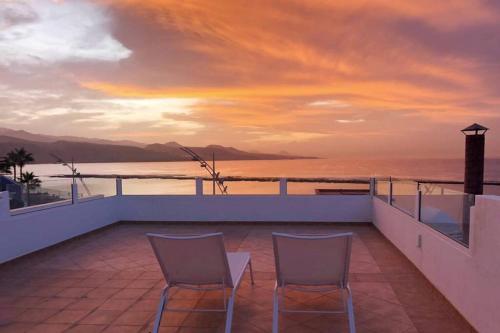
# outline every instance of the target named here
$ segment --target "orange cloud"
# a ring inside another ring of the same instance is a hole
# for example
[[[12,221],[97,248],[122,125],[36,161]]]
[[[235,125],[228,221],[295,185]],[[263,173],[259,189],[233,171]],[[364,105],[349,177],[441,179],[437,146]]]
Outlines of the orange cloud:
[[[30,76],[25,86],[39,84],[30,81],[39,78],[48,87],[55,82],[67,85],[61,107],[53,100],[42,102],[31,94],[20,103],[18,97],[5,118],[23,122],[20,113],[40,122],[40,128],[48,128],[43,121],[60,112],[70,123],[75,131],[90,129],[98,134],[97,127],[104,121],[109,128],[101,134],[116,137],[121,135],[160,141],[189,137],[191,144],[220,143],[230,138],[237,145],[263,144],[287,150],[291,143],[308,143],[299,148],[308,153],[311,148],[371,151],[373,146],[399,146],[400,151],[406,151],[403,142],[418,150],[425,146],[405,137],[431,139],[425,134],[434,129],[452,132],[470,122],[486,122],[487,127],[500,126],[498,83],[500,48],[500,6],[492,2],[477,0],[423,0],[416,2],[388,0],[292,0],[288,1],[200,0],[88,0],[106,8],[106,30],[131,53],[113,63],[67,62]],[[177,113],[172,99],[187,102]],[[169,98],[171,103],[159,103]]]

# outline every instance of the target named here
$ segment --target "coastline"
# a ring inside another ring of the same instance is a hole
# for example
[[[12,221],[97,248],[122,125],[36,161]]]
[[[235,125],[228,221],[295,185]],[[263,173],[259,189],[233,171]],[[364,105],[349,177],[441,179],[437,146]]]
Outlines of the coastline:
[[[157,175],[153,174],[145,175],[119,174],[80,174],[77,178],[89,178],[112,179],[118,178],[125,179],[160,179],[183,180],[193,180],[200,177],[184,175]],[[305,183],[309,182],[314,183],[346,183],[369,184],[371,178],[367,177],[338,178],[328,177],[287,177],[287,182],[292,182]],[[236,182],[240,181],[263,182],[277,182],[282,178],[278,177],[256,177],[234,176],[221,177],[225,180],[224,181]],[[391,179],[395,181],[412,181],[422,183],[445,184],[463,184],[463,181],[421,178],[408,178],[392,177]],[[61,174],[59,175],[52,175],[48,178],[72,178],[72,174]],[[485,181],[483,185],[500,185],[500,180],[498,181]],[[204,180],[212,180],[212,177],[201,177]]]
[[[200,177],[184,175],[144,175],[110,174],[80,174],[77,178],[91,178],[112,179],[116,178],[127,179],[161,179],[184,180],[193,180]],[[361,177],[351,178],[339,178],[321,177],[317,178],[311,177],[289,177],[286,181],[293,182],[310,182],[333,183],[351,183],[368,184],[371,180],[368,178]],[[238,181],[267,182],[277,182],[282,178],[278,177],[256,177],[234,176],[220,177],[227,181],[235,182]],[[62,174],[60,175],[51,175],[50,178],[72,178],[72,174]],[[201,177],[204,180],[212,180],[212,177]]]

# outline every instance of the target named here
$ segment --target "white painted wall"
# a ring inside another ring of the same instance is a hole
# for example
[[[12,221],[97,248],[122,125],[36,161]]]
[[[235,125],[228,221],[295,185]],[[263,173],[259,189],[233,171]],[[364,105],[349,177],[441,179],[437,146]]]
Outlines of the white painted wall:
[[[319,222],[371,222],[371,197],[367,195],[326,195],[322,196],[314,195],[254,195],[200,196],[187,195],[175,196],[137,196],[122,196],[119,215],[120,220],[140,221],[267,221],[306,222],[310,221]]]
[[[73,204],[69,202],[65,205],[48,208],[14,215],[0,214],[0,264],[18,257],[61,242],[74,237],[109,225],[117,221],[117,202],[116,197],[109,197],[86,201],[81,203]],[[3,197],[0,202],[5,203]]]
[[[263,221],[370,222],[371,218],[371,198],[367,196],[318,196],[314,195],[302,196],[270,195],[216,196],[161,195],[100,197],[77,201],[74,205],[69,201],[19,209],[14,211],[8,211],[8,195],[5,191],[0,198],[0,263],[4,262],[122,220],[127,221]]]
[[[468,249],[375,197],[373,201],[373,223],[402,253],[408,257],[429,280],[457,309],[479,332],[490,333],[500,332],[500,197],[490,196],[477,196],[476,201],[476,206],[472,209],[470,231],[470,245]],[[417,239],[420,234],[422,238],[422,248],[417,248]]]

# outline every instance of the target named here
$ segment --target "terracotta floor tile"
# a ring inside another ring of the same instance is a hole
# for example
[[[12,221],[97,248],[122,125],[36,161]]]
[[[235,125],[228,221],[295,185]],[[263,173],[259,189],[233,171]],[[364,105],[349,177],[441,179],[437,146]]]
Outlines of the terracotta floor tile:
[[[30,332],[31,328],[32,328],[37,324],[27,323],[11,323],[9,324],[0,326],[0,333],[17,333]]]
[[[111,297],[114,299],[137,299],[145,294],[145,293],[149,291],[149,289],[140,288],[136,288],[134,289],[124,289],[118,292]]]
[[[29,332],[32,333],[58,333],[63,332],[71,326],[67,324],[49,324],[43,323],[30,328]]]
[[[113,325],[143,325],[147,323],[154,315],[154,312],[148,311],[133,311],[129,310],[118,317],[113,323]]]
[[[180,333],[216,333],[223,332],[223,330],[222,328],[218,329],[211,328],[195,327],[181,327],[175,332]]]
[[[77,322],[84,317],[90,313],[90,310],[63,310],[45,320],[45,323],[51,323],[68,324],[72,324]]]
[[[179,329],[178,327],[160,327],[159,332],[160,333],[177,333]],[[151,327],[144,328],[139,332],[144,333],[151,333],[152,331],[152,325]]]
[[[75,287],[71,287],[63,290],[57,294],[57,297],[76,298],[77,298],[83,297],[95,288],[83,288]]]
[[[186,312],[177,312],[165,311],[163,314],[162,319],[160,325],[163,327],[177,327],[181,326],[188,315],[190,313]],[[154,317],[155,319],[156,317],[156,313]]]
[[[23,308],[0,307],[0,326],[5,325],[11,322],[15,318],[19,316],[26,311],[28,310]]]
[[[66,298],[52,297],[54,298],[49,298],[33,307],[35,308],[44,309],[61,309],[65,308],[71,304],[76,302],[78,300],[75,298]]]
[[[83,280],[79,283],[79,287],[83,287],[94,288],[100,287],[106,283],[107,283],[108,279],[98,278],[88,278]]]
[[[158,305],[159,299],[158,300],[152,299],[142,299],[144,300],[140,300],[133,304],[130,310],[135,311],[156,311]]]
[[[121,291],[122,289],[115,288],[99,287],[94,289],[88,293],[86,295],[87,298],[98,298],[107,299]]]
[[[123,311],[131,307],[136,301],[135,299],[107,299],[106,301],[99,306],[99,310],[119,310]]]
[[[17,297],[15,296],[0,296],[0,307],[4,307],[12,305],[17,299]]]
[[[225,313],[212,313],[190,312],[186,317],[181,326],[191,327],[206,328],[216,328],[225,323]]]
[[[65,288],[63,287],[43,287],[39,288],[36,288],[29,293],[29,296],[38,297],[51,297],[56,295],[61,292]]]
[[[92,299],[82,298],[69,305],[66,309],[71,310],[93,310],[97,308],[106,301],[103,299]]]
[[[117,325],[114,325],[110,326],[103,331],[103,333],[133,333],[140,332],[142,328],[142,326],[135,326],[127,325],[129,326]]]
[[[71,327],[64,333],[95,333],[102,332],[106,327],[106,325],[76,325]]]
[[[40,323],[46,320],[47,319],[60,311],[59,309],[32,309],[25,311],[14,319],[17,322],[21,322]]]
[[[70,332],[99,332],[105,330],[113,332],[150,332],[161,291],[165,284],[156,259],[145,236],[146,232],[187,234],[223,231],[228,251],[251,251],[256,284],[252,286],[246,271],[236,297],[232,332],[270,332],[272,324],[272,298],[275,274],[271,232],[310,233],[354,232],[350,280],[353,292],[356,321],[358,333],[408,333],[473,332],[470,326],[444,298],[397,249],[384,238],[372,225],[303,224],[133,224],[129,223],[113,226],[15,261],[14,265],[0,266],[0,309],[7,309],[0,313],[0,333],[32,331],[57,332],[66,329]],[[194,313],[165,311],[161,324],[161,332],[224,332],[225,313]],[[286,314],[280,316],[281,332],[344,332],[348,328],[345,315]],[[222,306],[221,292],[201,292],[172,288],[168,307],[186,309]],[[340,298],[330,294],[288,292],[285,297],[287,305],[317,309],[339,305]]]
[[[108,280],[100,287],[117,288],[122,289],[126,287],[133,282],[133,280],[127,279],[111,279],[109,280]]]
[[[138,279],[133,281],[127,285],[127,288],[146,288],[148,289],[153,287],[160,281],[157,279]]]
[[[80,320],[79,324],[90,324],[94,325],[109,324],[115,320],[122,312],[123,311],[111,310],[95,310],[87,316],[81,320]]]
[[[34,307],[47,300],[47,298],[43,297],[31,297],[28,296],[24,297],[20,297],[15,300],[10,306],[20,308]]]

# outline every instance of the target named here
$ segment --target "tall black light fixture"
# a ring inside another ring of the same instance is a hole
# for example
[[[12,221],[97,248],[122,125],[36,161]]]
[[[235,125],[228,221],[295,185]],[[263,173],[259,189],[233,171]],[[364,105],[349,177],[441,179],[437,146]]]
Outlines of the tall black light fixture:
[[[473,125],[469,126],[462,130],[466,137],[465,162],[464,193],[480,195],[483,194],[484,168],[485,144],[485,133],[489,129],[479,124],[475,123]]]

